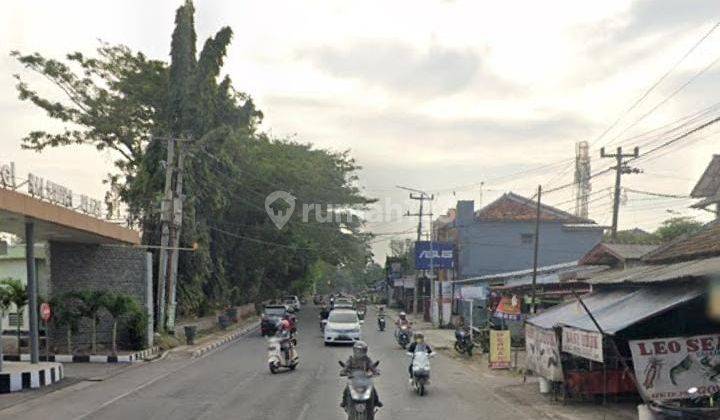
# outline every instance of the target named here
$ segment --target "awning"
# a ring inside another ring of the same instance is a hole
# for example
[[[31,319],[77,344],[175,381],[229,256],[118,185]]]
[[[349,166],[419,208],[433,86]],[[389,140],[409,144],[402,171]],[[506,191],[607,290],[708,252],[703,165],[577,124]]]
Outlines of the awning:
[[[705,291],[704,285],[693,283],[674,283],[645,287],[637,289],[622,289],[594,292],[582,298],[605,333],[613,335],[630,326],[667,311],[677,306],[690,301],[702,295]],[[542,313],[527,320],[530,324],[546,329],[558,326],[566,326],[591,331],[598,331],[593,322],[578,302],[569,302],[549,309]]]

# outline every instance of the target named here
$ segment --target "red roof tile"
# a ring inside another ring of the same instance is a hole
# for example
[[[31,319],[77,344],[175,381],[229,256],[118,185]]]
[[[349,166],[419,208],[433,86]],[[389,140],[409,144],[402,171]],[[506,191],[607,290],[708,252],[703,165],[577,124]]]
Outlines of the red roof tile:
[[[537,202],[513,193],[506,193],[498,199],[476,212],[476,219],[483,221],[535,221],[537,210]],[[591,224],[596,222],[591,220],[578,217],[554,207],[547,205],[541,204],[541,211],[540,220],[546,222],[555,221],[559,222],[580,224],[585,223]]]

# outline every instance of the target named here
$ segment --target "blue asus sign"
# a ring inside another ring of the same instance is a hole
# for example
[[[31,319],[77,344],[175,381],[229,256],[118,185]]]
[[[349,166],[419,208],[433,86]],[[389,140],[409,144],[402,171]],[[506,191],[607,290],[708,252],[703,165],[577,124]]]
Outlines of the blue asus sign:
[[[415,268],[421,270],[427,270],[435,268],[453,268],[454,264],[454,246],[452,243],[444,242],[437,242],[421,241],[415,243]]]

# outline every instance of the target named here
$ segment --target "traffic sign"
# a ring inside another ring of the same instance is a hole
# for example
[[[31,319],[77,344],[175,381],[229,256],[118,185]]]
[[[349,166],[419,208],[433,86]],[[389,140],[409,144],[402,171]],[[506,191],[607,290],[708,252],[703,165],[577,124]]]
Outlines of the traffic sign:
[[[40,306],[40,311],[41,319],[45,322],[46,322],[51,318],[51,314],[52,314],[50,305],[47,303],[42,303]]]

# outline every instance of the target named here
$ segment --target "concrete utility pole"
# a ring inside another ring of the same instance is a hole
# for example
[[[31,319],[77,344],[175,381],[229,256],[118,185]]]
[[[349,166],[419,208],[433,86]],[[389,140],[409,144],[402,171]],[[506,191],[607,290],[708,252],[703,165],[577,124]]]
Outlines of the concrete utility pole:
[[[628,167],[626,162],[623,161],[624,158],[639,158],[639,147],[635,147],[632,154],[623,154],[622,147],[618,147],[615,154],[605,154],[605,150],[604,146],[601,150],[601,158],[616,158],[616,166],[611,168],[616,170],[613,209],[613,214],[611,235],[611,239],[614,243],[617,239],[618,222],[621,186],[621,178],[623,174],[632,174],[641,173],[640,169]]]
[[[536,221],[535,226],[534,249],[532,283],[531,306],[531,314],[536,314],[536,286],[538,262],[540,228],[541,212],[541,207],[542,185],[538,186],[537,198]]]
[[[173,198],[172,215],[172,220],[170,233],[171,253],[169,275],[167,283],[167,306],[166,327],[169,332],[174,332],[175,328],[176,308],[176,290],[179,254],[180,234],[183,216],[183,190],[184,156],[182,143],[177,143],[178,153],[175,197]]]
[[[157,306],[157,330],[174,332],[176,299],[176,282],[181,222],[182,222],[183,173],[184,155],[180,144],[185,139],[171,138],[153,138],[157,140],[167,140],[167,158],[165,166],[166,172],[165,176],[164,197],[161,204],[161,218],[162,230],[158,265]],[[178,149],[177,160],[175,151],[176,147]],[[173,181],[175,177],[175,187],[173,190]]]
[[[414,216],[418,217],[417,242],[422,241],[422,223],[423,217],[427,214],[424,214],[424,202],[434,200],[434,195],[429,195],[423,191],[410,189],[409,190],[418,192],[418,194],[410,193],[409,197],[411,199],[420,201],[419,212],[415,214],[406,213],[406,216]],[[414,314],[418,314],[418,303],[419,273],[416,272],[413,302],[413,310]],[[432,212],[428,215],[432,218]],[[398,187],[404,189],[409,189],[404,187]]]

